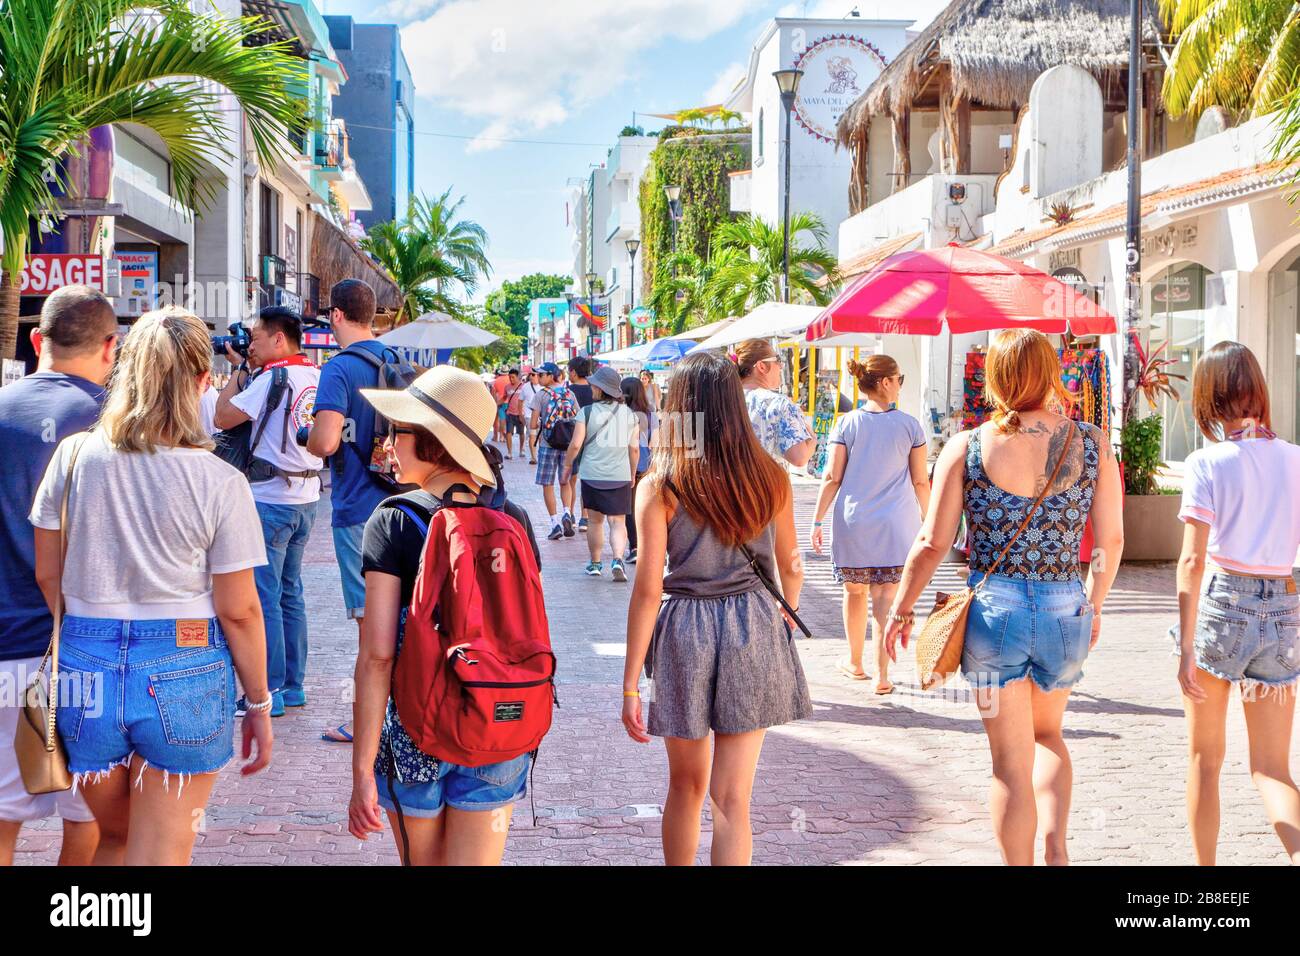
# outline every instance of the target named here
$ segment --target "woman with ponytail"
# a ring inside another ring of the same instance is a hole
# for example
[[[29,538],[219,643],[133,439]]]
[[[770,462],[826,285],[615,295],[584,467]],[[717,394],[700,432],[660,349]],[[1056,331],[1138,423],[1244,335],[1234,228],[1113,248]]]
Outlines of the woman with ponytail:
[[[870,600],[878,674],[875,693],[888,694],[894,689],[888,678],[889,659],[884,649],[887,613],[902,574],[902,566],[929,505],[930,487],[926,467],[926,441],[920,422],[895,407],[904,379],[895,360],[887,355],[870,355],[864,362],[850,361],[848,367],[867,399],[865,406],[841,417],[829,437],[829,456],[811,528],[811,545],[817,554],[823,553],[823,518],[834,501],[832,549],[834,579],[843,586],[843,621],[850,654],[839,662],[839,669],[853,680],[867,680],[862,661]]]
[[[936,466],[931,506],[909,555],[892,609],[885,644],[892,660],[898,639],[906,647],[913,628],[915,603],[952,546],[963,511],[970,531],[969,585],[977,590],[967,618],[961,671],[973,688],[992,754],[991,816],[997,841],[1008,865],[1032,865],[1038,832],[1044,836],[1044,861],[1051,866],[1068,863],[1066,832],[1072,788],[1072,767],[1060,729],[1071,689],[1082,677],[1085,660],[1100,636],[1102,605],[1118,571],[1123,544],[1121,486],[1117,463],[1106,436],[1094,426],[1071,421],[1059,412],[1069,395],[1062,386],[1058,355],[1046,336],[1035,330],[1015,329],[994,334],[987,355],[985,393],[994,410],[992,420],[947,442]],[[1080,576],[1079,557],[1084,527],[1091,516],[1095,543],[1086,584]]]
[[[815,448],[816,440],[811,427],[800,408],[780,392],[782,359],[770,342],[764,339],[750,339],[740,343],[732,357],[739,373],[749,418],[761,446],[779,463],[801,468],[807,464]]]
[[[205,323],[182,309],[172,307],[142,315],[126,336],[109,383],[109,396],[95,431],[62,441],[35,496],[31,519],[35,526],[37,579],[52,610],[63,603],[56,718],[75,785],[83,792],[101,830],[101,858],[110,865],[176,865],[189,863],[196,831],[218,772],[234,757],[235,677],[237,671],[249,706],[242,724],[243,775],[255,773],[270,763],[272,739],[263,620],[252,568],[267,563],[260,522],[245,475],[210,452],[214,445],[201,422],[200,397],[210,383],[211,343]],[[60,563],[61,536],[67,539],[66,558]]]

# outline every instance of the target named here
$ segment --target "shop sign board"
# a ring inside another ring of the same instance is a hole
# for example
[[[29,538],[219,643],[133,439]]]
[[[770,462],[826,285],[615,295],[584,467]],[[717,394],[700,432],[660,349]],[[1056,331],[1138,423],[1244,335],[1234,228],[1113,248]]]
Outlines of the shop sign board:
[[[19,285],[20,295],[45,296],[67,285],[84,285],[103,291],[105,272],[103,257],[94,255],[53,254],[34,254],[28,256],[26,264],[21,274]]]

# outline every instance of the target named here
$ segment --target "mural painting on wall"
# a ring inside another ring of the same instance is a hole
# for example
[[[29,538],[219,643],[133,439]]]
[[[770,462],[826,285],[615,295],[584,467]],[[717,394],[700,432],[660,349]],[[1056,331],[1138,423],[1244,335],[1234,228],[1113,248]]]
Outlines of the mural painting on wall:
[[[873,44],[860,37],[836,34],[818,38],[803,48],[792,66],[804,72],[794,106],[794,118],[812,137],[827,143],[835,143],[836,126],[842,113],[861,95],[886,65],[885,58]]]

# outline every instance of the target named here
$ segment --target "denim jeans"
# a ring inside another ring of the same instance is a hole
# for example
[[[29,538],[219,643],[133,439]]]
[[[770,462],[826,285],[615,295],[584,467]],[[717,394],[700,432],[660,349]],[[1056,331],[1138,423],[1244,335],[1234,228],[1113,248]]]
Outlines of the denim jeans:
[[[273,691],[302,690],[308,651],[308,632],[301,576],[302,557],[315,519],[317,503],[297,504],[270,504],[255,502],[262,526],[268,564],[254,568],[254,576],[263,613],[267,646],[268,687]]]

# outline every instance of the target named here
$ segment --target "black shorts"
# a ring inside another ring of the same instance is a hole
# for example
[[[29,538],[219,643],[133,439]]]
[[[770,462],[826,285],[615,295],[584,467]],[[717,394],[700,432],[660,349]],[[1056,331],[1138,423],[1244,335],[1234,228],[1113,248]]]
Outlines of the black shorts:
[[[525,426],[523,416],[519,415],[512,415],[508,414],[506,418],[506,435],[513,433],[521,436],[525,435]]]
[[[582,507],[606,515],[625,515],[631,510],[633,486],[631,482],[621,483],[610,487],[611,483],[605,482],[594,483],[581,480],[581,497]]]

